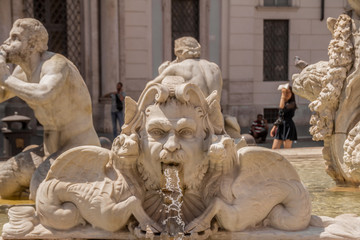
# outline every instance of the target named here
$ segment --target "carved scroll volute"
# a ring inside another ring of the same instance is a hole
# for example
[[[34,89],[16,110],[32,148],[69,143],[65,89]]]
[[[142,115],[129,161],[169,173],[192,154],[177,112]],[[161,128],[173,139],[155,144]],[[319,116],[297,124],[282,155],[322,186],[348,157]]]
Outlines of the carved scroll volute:
[[[187,83],[177,87],[175,93],[177,97],[180,101],[187,102],[191,102],[195,106],[199,106],[203,108],[208,114],[209,119],[214,129],[214,134],[224,134],[224,120],[223,116],[221,112],[221,107],[218,100],[219,98],[217,91],[215,90],[205,99],[203,93],[197,85],[191,83]],[[194,97],[190,97],[191,94]]]
[[[215,134],[219,135],[224,133],[224,118],[221,112],[221,108],[218,97],[217,91],[215,89],[206,99],[207,103],[208,101],[209,107],[209,113],[208,111],[210,121],[212,122],[214,128]]]
[[[139,98],[138,103],[129,97],[125,97],[125,113],[124,124],[122,128],[122,133],[129,135],[135,132],[136,122],[140,119],[138,116],[147,106],[155,102],[163,102],[168,98],[169,94],[169,90],[165,87],[158,84],[154,84],[149,87]]]
[[[125,98],[125,109],[124,124],[129,124],[136,114],[137,112],[137,105],[136,101],[135,101],[131,98],[127,96]]]

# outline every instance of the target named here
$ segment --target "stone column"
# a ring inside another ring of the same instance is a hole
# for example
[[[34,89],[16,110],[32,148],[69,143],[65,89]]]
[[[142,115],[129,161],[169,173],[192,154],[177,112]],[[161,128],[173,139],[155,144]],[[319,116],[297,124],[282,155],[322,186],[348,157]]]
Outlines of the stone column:
[[[97,1],[88,0],[83,2],[83,12],[84,14],[82,26],[83,34],[83,48],[85,57],[84,58],[84,75],[83,77],[88,87],[92,100],[94,104],[98,103],[100,95],[100,70],[99,47],[99,11]]]
[[[100,3],[100,32],[101,36],[100,39],[101,47],[100,45],[101,57],[101,95],[111,92],[115,91],[117,82],[120,81],[120,73],[119,38],[119,31],[118,0],[101,0]]]

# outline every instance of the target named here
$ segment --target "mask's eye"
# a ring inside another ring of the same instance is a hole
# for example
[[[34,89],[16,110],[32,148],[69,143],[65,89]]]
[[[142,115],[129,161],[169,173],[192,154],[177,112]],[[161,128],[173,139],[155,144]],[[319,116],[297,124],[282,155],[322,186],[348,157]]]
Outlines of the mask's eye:
[[[151,129],[149,132],[150,135],[154,137],[161,137],[165,135],[166,133],[165,131],[161,129],[155,128],[156,129]]]
[[[188,128],[183,128],[185,129],[181,129],[178,133],[183,137],[192,137],[194,135],[194,131],[192,129]]]

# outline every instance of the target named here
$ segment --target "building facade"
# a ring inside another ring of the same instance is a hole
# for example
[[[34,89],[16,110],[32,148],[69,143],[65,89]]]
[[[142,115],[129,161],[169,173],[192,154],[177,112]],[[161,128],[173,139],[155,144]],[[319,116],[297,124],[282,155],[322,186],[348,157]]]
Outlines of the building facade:
[[[326,18],[337,17],[349,8],[346,0],[163,0],[0,0],[0,43],[7,38],[13,22],[18,18],[34,17],[43,22],[50,34],[49,50],[64,54],[77,65],[87,85],[93,101],[93,113],[95,128],[100,132],[111,132],[110,100],[103,97],[106,93],[114,91],[117,82],[121,81],[128,96],[136,100],[148,81],[158,75],[157,68],[162,62],[173,58],[173,40],[179,37],[189,35],[198,39],[202,47],[202,57],[218,64],[221,68],[224,84],[221,103],[223,112],[237,117],[241,127],[248,127],[255,118],[258,113],[263,113],[271,122],[276,116],[280,93],[277,89],[278,85],[291,81],[291,75],[300,71],[294,65],[294,57],[298,56],[310,63],[328,59],[327,48],[331,35],[326,26]],[[296,97],[298,108],[294,120],[297,125],[307,125],[311,114],[306,100]],[[6,109],[22,102],[14,99],[0,108]],[[0,115],[10,114],[4,110]]]

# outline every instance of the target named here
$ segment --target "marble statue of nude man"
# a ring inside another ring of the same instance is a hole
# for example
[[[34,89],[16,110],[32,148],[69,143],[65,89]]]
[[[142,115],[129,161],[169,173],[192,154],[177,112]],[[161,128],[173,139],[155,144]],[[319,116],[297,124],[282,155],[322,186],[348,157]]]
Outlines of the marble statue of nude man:
[[[176,56],[175,60],[171,62],[167,61],[162,64],[159,68],[159,76],[158,76],[147,84],[149,86],[155,83],[159,83],[167,76],[180,76],[184,78],[186,82],[194,83],[198,85],[206,97],[210,95],[215,89],[218,94],[220,101],[223,82],[222,79],[221,72],[217,64],[200,58],[201,47],[195,38],[189,37],[183,37],[175,40],[175,45],[174,52]]]
[[[37,20],[29,18],[16,20],[11,30],[9,38],[0,46],[0,101],[2,102],[12,97],[17,96],[26,102],[33,110],[38,121],[43,125],[44,131],[43,141],[45,157],[65,151],[73,147],[81,145],[93,145],[100,146],[100,142],[93,126],[91,98],[86,85],[75,65],[62,55],[47,51],[48,34],[44,26]],[[5,63],[17,64],[12,74]]]

